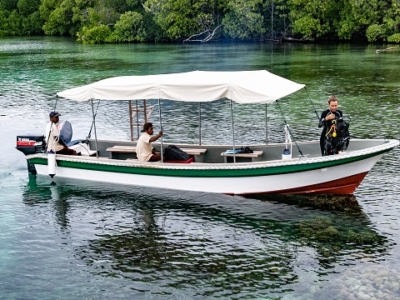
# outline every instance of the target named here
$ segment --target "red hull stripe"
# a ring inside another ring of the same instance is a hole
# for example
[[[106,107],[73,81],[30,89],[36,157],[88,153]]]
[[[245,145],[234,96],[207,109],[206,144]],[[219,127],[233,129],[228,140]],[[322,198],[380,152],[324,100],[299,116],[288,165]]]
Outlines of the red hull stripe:
[[[349,195],[353,194],[362,181],[369,172],[366,172],[358,174],[332,181],[313,185],[296,188],[276,191],[268,192],[264,194],[309,194],[307,193],[316,194],[330,194],[345,195]]]

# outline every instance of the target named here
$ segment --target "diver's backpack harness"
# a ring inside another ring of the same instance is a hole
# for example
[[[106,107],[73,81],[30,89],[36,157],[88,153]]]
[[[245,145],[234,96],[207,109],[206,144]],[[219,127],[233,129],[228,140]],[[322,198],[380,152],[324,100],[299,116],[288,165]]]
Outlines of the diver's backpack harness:
[[[341,118],[338,120],[333,120],[330,127],[325,136],[325,140],[324,144],[325,150],[325,155],[330,155],[337,154],[346,150],[347,150],[349,143],[350,139],[349,128],[349,123]]]

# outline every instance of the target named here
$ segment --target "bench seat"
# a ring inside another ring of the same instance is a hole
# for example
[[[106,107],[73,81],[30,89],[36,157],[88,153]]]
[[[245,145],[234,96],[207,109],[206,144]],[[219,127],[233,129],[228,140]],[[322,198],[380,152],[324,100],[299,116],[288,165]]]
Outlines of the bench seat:
[[[228,158],[233,158],[229,160],[230,161],[232,161],[234,156],[235,157],[237,162],[243,161],[241,162],[250,161],[259,161],[262,155],[263,155],[263,151],[253,151],[253,153],[235,153],[237,154],[223,152],[222,151],[221,156],[224,157],[224,162],[227,163],[228,161]]]
[[[136,153],[136,146],[114,146],[106,149],[107,152],[126,153]]]
[[[118,153],[136,153],[136,146],[114,146],[106,149],[107,152]],[[179,148],[183,151],[190,155],[199,156],[207,152],[207,149],[203,149],[185,148]]]
[[[132,146],[115,145],[115,146],[106,148],[106,152],[110,152],[110,157],[114,159],[126,159],[127,155],[131,154],[136,153],[136,146]],[[183,148],[179,148],[183,151],[192,156],[196,156],[196,161],[200,162],[204,162],[204,155],[207,151],[207,149],[184,148]]]
[[[207,151],[207,149],[202,149],[186,148],[179,148],[183,151],[190,155],[197,156],[199,156],[206,153]]]

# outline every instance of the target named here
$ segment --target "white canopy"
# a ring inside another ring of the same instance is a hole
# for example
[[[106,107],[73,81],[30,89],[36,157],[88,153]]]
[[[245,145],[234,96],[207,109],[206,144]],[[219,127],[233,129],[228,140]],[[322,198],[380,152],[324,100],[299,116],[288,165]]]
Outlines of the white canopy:
[[[108,100],[130,100],[153,99],[166,99],[178,101],[193,102],[207,102],[217,100],[223,98],[227,98],[241,104],[248,103],[270,103],[295,92],[304,87],[306,85],[296,83],[263,70],[257,71],[216,72],[200,71],[196,71],[184,73],[138,76],[125,76],[108,78],[94,83],[70,89],[57,93],[57,96],[77,101],[86,101],[91,99]]]

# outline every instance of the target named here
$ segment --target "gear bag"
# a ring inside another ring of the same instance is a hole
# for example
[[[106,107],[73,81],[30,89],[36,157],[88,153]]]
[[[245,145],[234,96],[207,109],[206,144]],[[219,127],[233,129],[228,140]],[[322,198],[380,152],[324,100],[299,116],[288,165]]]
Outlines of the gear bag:
[[[191,157],[190,155],[183,151],[181,149],[174,145],[170,145],[164,149],[163,152],[163,156],[165,161],[186,161],[190,159]]]

